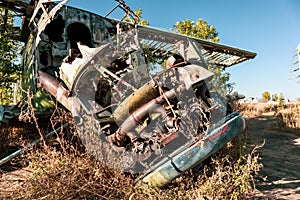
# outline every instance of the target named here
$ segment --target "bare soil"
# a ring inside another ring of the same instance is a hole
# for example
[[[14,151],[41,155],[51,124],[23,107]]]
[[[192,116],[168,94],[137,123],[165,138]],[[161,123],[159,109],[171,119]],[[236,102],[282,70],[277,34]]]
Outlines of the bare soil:
[[[16,191],[20,190],[25,182],[26,182],[28,178],[32,172],[29,168],[25,167],[26,168],[13,168],[5,170],[1,170],[0,177],[0,198],[9,199],[15,199],[14,194],[18,193]]]
[[[300,199],[300,132],[290,132],[279,127],[280,122],[278,118],[275,117],[273,112],[269,113],[265,113],[261,115],[247,119],[248,129],[248,135],[251,146],[260,145],[264,143],[263,147],[258,150],[260,155],[261,161],[263,167],[256,179],[256,188],[252,195],[252,199]]]

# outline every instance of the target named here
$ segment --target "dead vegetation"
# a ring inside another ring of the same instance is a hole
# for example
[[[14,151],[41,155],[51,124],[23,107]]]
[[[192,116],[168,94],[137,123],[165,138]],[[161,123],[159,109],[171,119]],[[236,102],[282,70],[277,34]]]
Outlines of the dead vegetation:
[[[273,113],[273,114],[277,119],[277,128],[284,130],[295,132],[300,132],[300,104],[285,104],[281,105],[275,104],[260,103],[258,104],[241,104],[239,107],[239,112],[245,116],[246,117],[253,117],[261,115],[263,113]]]
[[[250,151],[246,149],[246,134],[244,133],[237,137],[216,153],[201,166],[187,172],[163,188],[151,188],[144,184],[137,183],[136,176],[109,168],[102,163],[96,160],[86,152],[84,147],[76,136],[72,118],[61,109],[57,109],[50,119],[51,123],[51,128],[61,125],[66,122],[72,124],[68,129],[64,129],[51,138],[33,148],[14,161],[22,161],[22,167],[26,166],[31,172],[27,179],[17,189],[1,192],[0,199],[238,199],[243,198],[254,189],[253,176],[257,174],[261,166],[258,155],[255,148]],[[14,143],[17,138],[22,138],[31,132],[25,132],[21,127],[17,130],[10,128],[5,133],[3,128],[0,134],[2,138],[10,138],[11,143]],[[1,170],[1,178],[8,171]],[[43,127],[40,127],[42,135],[45,131]],[[35,137],[39,135],[37,131]]]

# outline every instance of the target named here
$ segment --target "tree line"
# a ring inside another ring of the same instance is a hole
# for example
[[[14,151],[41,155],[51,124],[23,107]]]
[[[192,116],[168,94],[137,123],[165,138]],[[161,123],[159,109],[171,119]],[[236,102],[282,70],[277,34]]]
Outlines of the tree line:
[[[271,100],[275,102],[278,102],[279,105],[282,105],[284,102],[285,98],[283,94],[284,93],[280,93],[279,95],[275,93],[272,95],[271,96],[270,92],[266,91],[262,93],[262,97],[263,101],[267,101],[266,102]]]
[[[21,44],[13,39],[12,39],[14,31],[14,27],[13,26],[14,22],[14,18],[13,13],[2,8],[0,8],[0,16],[1,14],[0,21],[0,104],[7,104],[12,102],[12,97],[13,93],[14,85],[20,78],[21,70],[20,60],[20,56]]]

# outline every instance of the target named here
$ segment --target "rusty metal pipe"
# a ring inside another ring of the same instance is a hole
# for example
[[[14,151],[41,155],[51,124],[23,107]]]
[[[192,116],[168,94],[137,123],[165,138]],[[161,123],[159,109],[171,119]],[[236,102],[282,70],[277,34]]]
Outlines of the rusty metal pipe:
[[[174,88],[166,92],[162,95],[156,98],[145,104],[134,112],[128,117],[114,134],[113,138],[118,141],[115,142],[120,142],[124,141],[126,136],[129,136],[126,134],[137,125],[140,124],[143,119],[152,111],[157,110],[162,110],[158,108],[162,105],[161,104],[165,102],[165,98],[171,99],[175,99],[176,95],[180,93],[186,89],[184,85],[180,85],[177,89]]]
[[[138,109],[146,103],[159,96],[159,91],[154,81],[151,81],[139,88],[123,101],[116,109],[112,115],[112,118],[117,122],[115,123],[122,124],[130,115],[130,113],[132,113]]]
[[[72,97],[69,97],[70,91],[65,88],[61,82],[60,82],[54,77],[44,72],[39,70],[38,72],[39,76],[39,81],[41,86],[52,95],[56,98],[58,102],[59,102],[70,111],[72,112],[73,105],[73,101]]]

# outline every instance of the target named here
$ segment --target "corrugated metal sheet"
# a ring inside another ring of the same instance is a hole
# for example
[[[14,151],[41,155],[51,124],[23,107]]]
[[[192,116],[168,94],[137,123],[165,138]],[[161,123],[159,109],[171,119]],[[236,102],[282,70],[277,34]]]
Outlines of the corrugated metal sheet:
[[[222,66],[227,67],[243,62],[247,60],[252,59],[256,56],[256,53],[225,45],[207,41],[196,38],[190,37],[172,32],[162,30],[149,27],[142,26],[138,28],[139,32],[139,38],[143,38],[143,41],[154,48],[160,46],[160,48],[167,50],[166,48],[171,47],[170,44],[174,44],[178,41],[185,40],[188,38],[192,39],[198,43],[202,47],[201,51],[203,55],[205,60],[210,64]]]

